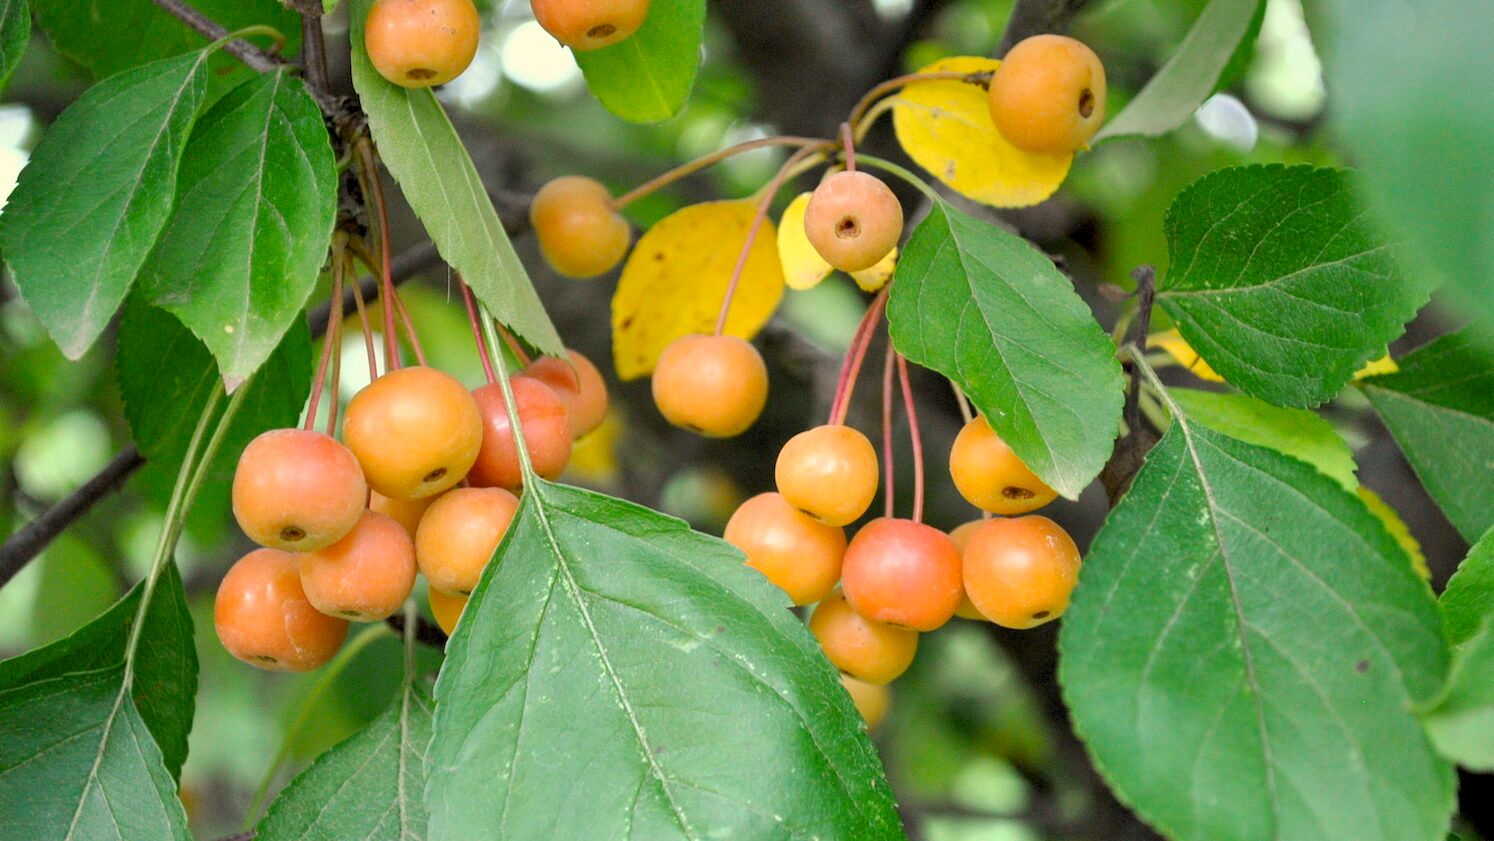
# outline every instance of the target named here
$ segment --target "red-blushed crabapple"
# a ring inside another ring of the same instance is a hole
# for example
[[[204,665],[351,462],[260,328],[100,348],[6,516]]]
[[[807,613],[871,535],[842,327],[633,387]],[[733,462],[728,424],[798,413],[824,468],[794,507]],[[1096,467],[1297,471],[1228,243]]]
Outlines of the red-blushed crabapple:
[[[266,670],[303,672],[322,666],[335,655],[346,637],[349,622],[317,611],[307,599],[302,587],[298,560],[295,554],[274,549],[257,549],[244,556],[232,566],[219,586],[215,599],[214,614],[216,633],[227,651],[240,660]]]
[[[534,378],[551,387],[566,409],[573,437],[580,438],[600,426],[606,417],[609,401],[606,384],[596,366],[578,351],[567,349],[568,361],[550,357],[539,357],[522,371],[523,376]]]
[[[309,430],[277,429],[260,434],[244,450],[236,469],[231,492],[234,515],[246,535],[259,544],[288,551],[309,551],[328,545],[345,535],[360,518],[369,494],[361,467],[351,451],[329,436]]]
[[[565,406],[550,387],[538,380],[525,376],[514,376],[509,379],[533,469],[544,479],[555,479],[563,472],[570,459],[573,439]],[[476,389],[472,394],[481,412],[483,432],[480,451],[468,474],[469,483],[481,487],[501,487],[516,491],[522,484],[522,473],[517,445],[500,384],[494,383]]]
[[[633,35],[645,21],[650,5],[650,0],[531,0],[531,7],[537,22],[558,41],[576,51],[589,51],[612,45]]]
[[[842,586],[846,598],[859,614],[870,619],[918,631],[932,631],[947,623],[959,605],[962,596],[960,552],[947,534],[928,525],[905,519],[884,517],[872,521],[861,528],[848,545],[842,569]]]
[[[416,567],[413,542],[403,526],[390,516],[367,510],[349,533],[333,544],[299,556],[302,586],[308,600],[321,612],[355,621],[379,621],[397,612],[409,596],[415,583]]]

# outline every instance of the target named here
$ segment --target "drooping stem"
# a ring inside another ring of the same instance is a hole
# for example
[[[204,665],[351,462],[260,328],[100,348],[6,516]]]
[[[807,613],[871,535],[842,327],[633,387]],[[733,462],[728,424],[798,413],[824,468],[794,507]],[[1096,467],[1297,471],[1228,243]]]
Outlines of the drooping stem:
[[[339,290],[336,300],[337,321],[333,324],[329,336],[324,339],[324,347],[330,347],[332,355],[331,373],[329,385],[330,392],[326,430],[329,436],[336,436],[340,405],[340,374],[342,358],[342,326],[341,295]]]
[[[395,319],[394,293],[391,269],[392,261],[387,206],[372,146],[366,138],[360,138],[356,144],[360,165],[360,180],[364,183],[365,193],[373,198],[381,254],[380,259],[381,292],[386,360],[386,369],[397,370],[401,367],[399,358]]]
[[[872,105],[885,96],[913,83],[931,81],[959,81],[978,86],[988,86],[992,73],[988,71],[965,72],[945,71],[906,74],[889,79],[876,85],[865,93],[851,111],[847,121],[853,127],[857,125]]]
[[[715,335],[720,335],[724,332],[732,302],[753,246],[778,191],[796,163],[814,153],[812,149],[805,147],[794,152],[779,169],[763,190],[762,195],[739,254],[722,301],[714,331]]]
[[[461,291],[469,321],[486,379],[490,385],[496,383],[497,375],[493,366],[471,291],[463,279],[458,275],[457,282]]]
[[[492,317],[485,307],[479,303],[480,320],[489,355],[498,375],[498,384],[504,397],[505,407],[514,436],[516,449],[519,459],[523,485],[526,489],[534,487],[537,479],[518,412],[516,401],[503,355],[498,349],[498,338]]]
[[[952,379],[948,381],[950,385],[957,402],[962,419],[965,424],[969,424],[974,418],[973,411],[969,400],[960,387]]]
[[[774,146],[811,147],[827,145],[825,141],[813,138],[790,136],[776,136],[742,142],[706,155],[670,170],[613,199],[611,205],[613,209],[618,210],[639,199],[692,174],[736,155],[762,148]]]
[[[426,358],[414,326],[413,321],[407,308],[398,292],[391,286],[389,290],[390,300],[394,305],[417,360],[418,364],[423,367],[427,366]]]
[[[882,425],[883,429],[882,454],[884,477],[884,516],[891,519],[895,512],[894,483],[895,473],[893,439],[894,363],[895,352],[891,342],[888,342],[884,362],[882,389]]]
[[[370,382],[378,377],[377,353],[372,333],[372,328],[368,316],[361,283],[353,283],[354,297],[367,356],[369,378]]]
[[[846,167],[847,171],[856,172],[855,146],[855,142],[850,122],[841,123],[841,131],[840,131],[845,158]]]
[[[924,503],[924,469],[921,437],[906,359],[898,353],[896,359],[897,367],[909,428],[914,475],[913,522],[922,523]]]
[[[928,197],[936,202],[940,200],[938,194],[928,182],[906,168],[881,158],[863,154],[858,157],[861,163],[885,171],[898,177],[922,192]]]
[[[298,706],[296,715],[282,737],[280,747],[260,780],[246,815],[243,829],[248,830],[256,823],[270,787],[289,756],[295,742],[320,702],[353,660],[374,641],[390,632],[389,627],[381,622],[366,626],[346,644],[322,670],[318,678]]]
[[[528,367],[532,362],[532,358],[528,352],[512,333],[500,323],[494,324],[498,333],[521,366]]]
[[[327,326],[324,333],[323,342],[307,406],[304,429],[309,431],[315,428],[319,405],[329,367],[330,359],[334,353],[340,354],[340,348],[335,348],[333,343],[338,322],[341,317],[340,307],[344,266],[341,257],[341,250],[334,245],[332,261],[333,288],[331,301],[337,302],[328,310]],[[331,402],[336,403],[337,399],[335,391]]]
[[[856,380],[872,337],[879,322],[887,300],[887,289],[883,288],[872,300],[853,336],[841,369],[828,423],[832,425],[843,424],[848,411]]]

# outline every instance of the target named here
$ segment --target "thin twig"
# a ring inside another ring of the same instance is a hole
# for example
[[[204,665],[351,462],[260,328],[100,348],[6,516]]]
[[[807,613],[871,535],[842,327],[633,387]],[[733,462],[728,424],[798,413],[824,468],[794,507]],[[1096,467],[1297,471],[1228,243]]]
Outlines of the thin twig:
[[[1132,275],[1137,284],[1138,309],[1135,321],[1135,338],[1134,342],[1142,353],[1146,351],[1155,296],[1155,268],[1149,265],[1142,265],[1133,270]],[[1141,417],[1138,406],[1140,379],[1136,374],[1133,363],[1127,363],[1126,367],[1131,373],[1131,380],[1125,403],[1124,420],[1129,430],[1137,430],[1141,422]]]

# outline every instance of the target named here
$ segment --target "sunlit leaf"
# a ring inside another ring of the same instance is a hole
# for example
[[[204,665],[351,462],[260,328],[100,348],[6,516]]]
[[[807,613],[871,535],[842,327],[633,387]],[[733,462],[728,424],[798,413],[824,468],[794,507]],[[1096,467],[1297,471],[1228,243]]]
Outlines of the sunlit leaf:
[[[1021,151],[1004,138],[991,120],[985,87],[956,79],[912,83],[894,97],[893,122],[899,143],[914,161],[945,184],[968,198],[998,207],[1019,207],[1040,203],[1058,189],[1068,172],[1073,155],[1044,155]],[[1000,62],[986,58],[959,56],[939,60],[918,71],[976,73],[993,71]]]
[[[626,381],[651,373],[663,348],[675,339],[691,333],[712,333],[729,281],[759,205],[755,198],[704,203],[685,207],[655,224],[637,242],[622,272],[612,303],[613,349],[617,374]],[[752,247],[729,312],[725,333],[750,339],[768,321],[782,297],[785,280],[776,245],[776,230],[770,220],[764,220]]]
[[[1358,487],[1355,464],[1349,446],[1328,421],[1308,410],[1278,407],[1247,395],[1179,388],[1170,390],[1172,397],[1194,421],[1233,438],[1278,451],[1308,463],[1350,491]]]

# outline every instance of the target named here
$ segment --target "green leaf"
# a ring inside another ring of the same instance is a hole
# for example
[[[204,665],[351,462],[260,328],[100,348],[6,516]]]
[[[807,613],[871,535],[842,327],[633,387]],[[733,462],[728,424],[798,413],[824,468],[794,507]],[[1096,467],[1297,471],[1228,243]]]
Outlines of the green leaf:
[[[1467,105],[1470,92],[1484,90],[1494,74],[1494,50],[1489,50],[1488,33],[1494,29],[1494,8],[1484,0],[1444,0],[1430,4],[1408,4],[1398,0],[1334,0],[1322,4],[1330,18],[1313,39],[1322,49],[1334,137],[1357,163],[1357,185],[1386,229],[1402,233],[1438,275],[1450,281],[1445,290],[1457,296],[1460,313],[1494,325],[1494,196],[1488,188],[1488,175],[1494,156],[1494,111]]]
[[[1355,462],[1349,446],[1328,421],[1309,410],[1278,407],[1244,394],[1215,392],[1177,388],[1169,392],[1191,420],[1238,440],[1275,450],[1308,463],[1352,492],[1358,487]]]
[[[68,358],[78,359],[98,337],[124,299],[169,216],[182,153],[206,89],[206,52],[196,52],[126,71],[94,86],[59,116],[34,151],[0,217],[0,246],[19,291]]]
[[[1360,501],[1305,463],[1207,430],[1180,413],[1092,544],[1060,633],[1060,677],[1076,729],[1119,796],[1170,838],[1191,841],[1404,841],[1442,838],[1455,795],[1453,770],[1436,755],[1409,707],[1436,695],[1447,671],[1447,649],[1432,595],[1394,541]]]
[[[564,356],[564,347],[505,231],[467,151],[443,109],[429,89],[406,89],[386,81],[372,66],[363,47],[363,26],[372,0],[352,0],[350,7],[353,81],[369,119],[369,125],[380,156],[431,237],[443,259],[466,280],[478,298],[512,331],[544,355]]]
[[[99,79],[155,60],[202,48],[209,41],[149,0],[32,0],[36,21],[60,54],[87,68]],[[288,38],[283,54],[294,54],[299,47],[300,31],[297,15],[275,0],[189,0],[190,5],[231,31],[257,24],[272,25]],[[224,84],[233,85],[254,73],[230,56],[222,54],[211,61],[213,79],[223,72]]]
[[[1363,380],[1360,384],[1381,419],[1392,434],[1428,492],[1467,542],[1477,541],[1494,523],[1494,418],[1494,358],[1471,330],[1442,337],[1399,360],[1399,372]]]
[[[152,302],[176,314],[211,349],[225,382],[234,387],[261,365],[299,317],[326,257],[336,216],[338,178],[325,124],[303,83],[288,67],[256,76],[224,96],[197,122],[181,162],[175,210],[140,278],[142,290]]]
[[[182,462],[204,404],[224,387],[208,349],[170,313],[147,305],[136,294],[127,301],[120,324],[116,362],[120,391],[134,440],[149,460],[174,468]],[[295,426],[308,396],[313,370],[309,331],[304,321],[297,318],[251,384],[242,407],[235,416],[213,463],[211,477],[230,478],[241,452],[254,437],[265,430]]]
[[[173,562],[164,570],[144,620],[141,646],[137,654],[132,695],[139,714],[153,736],[168,772],[176,778],[186,757],[197,688],[197,662],[192,623],[180,574]],[[139,602],[142,586],[138,584],[106,612],[68,637],[0,663],[0,691],[7,691],[80,672],[90,672],[122,663],[127,639]]]
[[[1447,584],[1439,600],[1450,641],[1454,646],[1461,645],[1476,633],[1481,623],[1494,615],[1494,528],[1474,545]]]
[[[0,86],[6,82],[19,63],[29,42],[31,31],[31,15],[27,0],[0,0]]]
[[[633,36],[600,50],[576,51],[574,55],[593,93],[609,111],[626,120],[638,123],[658,122],[674,116],[686,103],[701,62],[703,30],[706,13],[706,0],[652,0],[645,22]]]
[[[896,348],[910,360],[954,379],[987,418],[995,431],[1044,482],[1072,499],[1097,475],[1111,453],[1123,400],[1123,384],[1113,345],[1064,275],[1046,257],[1025,240],[938,201],[913,233],[899,262],[888,306],[889,327]]]
[[[535,479],[526,489],[515,521],[469,602],[440,674],[427,796],[432,841],[479,838],[703,838],[709,834],[745,838],[904,838],[880,764],[832,667],[790,610],[787,598],[744,565],[741,554],[720,540],[691,532],[684,523],[620,500]]]
[[[426,752],[430,741],[433,703],[427,689],[414,681],[407,683],[387,709],[357,733],[325,753],[297,777],[279,794],[255,832],[258,841],[313,841],[317,839],[359,839],[363,841],[418,841],[425,838],[427,817],[422,795],[426,779]]]
[[[1423,722],[1433,742],[1445,756],[1468,768],[1479,771],[1494,771],[1494,615],[1485,618],[1475,634],[1456,649],[1446,693],[1423,716]]]
[[[1371,227],[1353,197],[1343,171],[1305,166],[1270,165],[1229,168],[1209,174],[1183,191],[1169,208],[1165,222],[1172,268],[1158,286],[1157,299],[1190,344],[1222,377],[1249,394],[1278,405],[1305,407],[1329,400],[1368,361],[1379,356],[1428,297],[1427,284],[1403,276],[1392,261],[1391,248]]]
[[[1131,135],[1160,136],[1180,126],[1216,91],[1217,83],[1249,33],[1265,0],[1212,0],[1199,16],[1172,56],[1125,107],[1098,131],[1095,142],[1114,137]]]
[[[122,691],[123,663],[112,668],[71,674],[0,692],[0,836],[39,841],[104,838],[189,840],[184,809],[158,749],[129,694]]]

